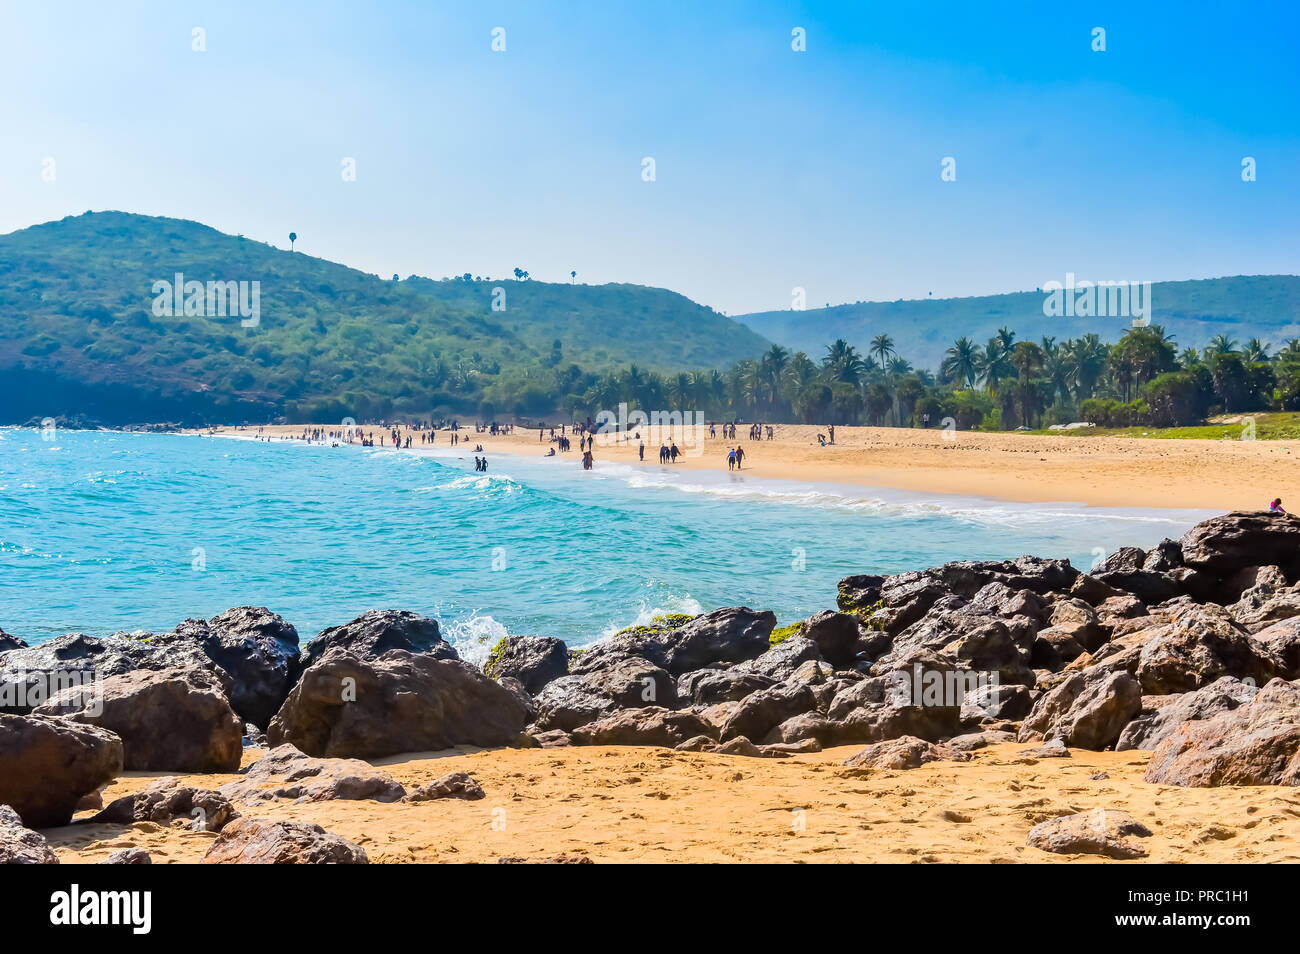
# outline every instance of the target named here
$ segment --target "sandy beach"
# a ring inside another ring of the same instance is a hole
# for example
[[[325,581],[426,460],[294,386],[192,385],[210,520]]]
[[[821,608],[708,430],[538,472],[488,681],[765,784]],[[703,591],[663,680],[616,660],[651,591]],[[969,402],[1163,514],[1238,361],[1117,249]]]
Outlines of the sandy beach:
[[[495,862],[502,857],[534,859],[579,855],[597,863],[766,862],[855,862],[1102,863],[1101,855],[1057,855],[1025,845],[1032,825],[1062,815],[1099,808],[1127,811],[1154,832],[1142,841],[1151,861],[1244,864],[1300,861],[1300,791],[1286,787],[1180,788],[1142,782],[1150,752],[1073,752],[1072,759],[1029,759],[1016,754],[1026,746],[1009,742],[978,751],[968,763],[933,763],[910,770],[848,769],[841,764],[862,746],[845,746],[785,759],[759,759],[641,747],[593,747],[424,753],[375,763],[409,789],[452,771],[472,773],[487,793],[483,800],[384,804],[372,801],[276,802],[241,810],[246,816],[313,822],[364,847],[372,863]],[[96,862],[125,847],[145,848],[156,863],[198,862],[216,837],[177,822],[171,828],[155,823],[76,825],[44,832],[63,862]],[[104,801],[137,791],[157,776],[131,772],[107,786]],[[186,776],[183,783],[215,788],[237,776]],[[264,753],[248,749],[245,764]]]
[[[772,441],[746,441],[744,425],[737,440],[707,439],[669,467],[727,471],[727,449],[739,445],[746,450],[741,475],[799,481],[815,481],[951,495],[966,495],[1025,502],[1073,502],[1102,507],[1160,507],[1210,510],[1263,509],[1276,496],[1289,503],[1300,441],[1217,441],[968,432],[945,433],[939,430],[855,427],[836,428],[835,446],[821,446],[816,438],[827,429],[801,425],[776,425]],[[462,431],[461,449],[468,457],[479,444],[487,455],[506,453],[538,456],[547,454],[553,445],[538,439],[538,431],[518,429],[514,435],[495,436],[470,429]],[[636,442],[616,444],[598,439],[593,453],[597,464],[608,461],[659,469],[657,444],[646,447],[646,462],[639,462]],[[265,427],[262,432],[274,437],[302,435],[302,424]],[[216,433],[250,436],[258,429],[219,428]],[[449,449],[449,432],[438,431],[436,448]],[[579,460],[576,442],[572,451],[558,456]],[[412,447],[421,447],[417,433]]]

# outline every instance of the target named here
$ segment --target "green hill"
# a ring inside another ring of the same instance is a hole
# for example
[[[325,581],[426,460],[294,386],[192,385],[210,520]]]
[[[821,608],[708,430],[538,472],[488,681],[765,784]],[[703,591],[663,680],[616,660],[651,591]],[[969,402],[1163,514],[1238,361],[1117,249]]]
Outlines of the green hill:
[[[865,351],[872,338],[883,333],[893,338],[897,352],[919,366],[937,370],[945,349],[961,335],[982,344],[1002,327],[1010,327],[1020,340],[1037,340],[1046,335],[1062,340],[1096,331],[1105,341],[1116,341],[1130,322],[1123,318],[1048,317],[1043,313],[1043,292],[1022,292],[995,296],[857,303],[802,311],[774,311],[738,316],[738,320],[773,341],[820,358],[828,342],[841,338]],[[1273,345],[1300,334],[1300,276],[1244,276],[1151,284],[1152,322],[1161,325],[1174,336],[1179,347],[1203,347],[1213,335],[1224,334],[1243,342],[1253,336]]]
[[[473,282],[394,281],[182,220],[104,211],[71,217],[0,236],[0,422],[20,423],[35,417],[76,417],[108,423],[167,421],[191,423],[276,418],[325,421],[404,414],[549,414],[584,392],[599,372],[633,362],[647,367],[720,366],[758,353],[768,344],[751,331],[667,291],[626,286],[592,287],[508,282],[509,309],[497,313],[484,305],[492,287]],[[260,315],[256,327],[245,327],[239,315],[156,315],[156,282],[173,280],[179,272],[186,282],[259,282]]]

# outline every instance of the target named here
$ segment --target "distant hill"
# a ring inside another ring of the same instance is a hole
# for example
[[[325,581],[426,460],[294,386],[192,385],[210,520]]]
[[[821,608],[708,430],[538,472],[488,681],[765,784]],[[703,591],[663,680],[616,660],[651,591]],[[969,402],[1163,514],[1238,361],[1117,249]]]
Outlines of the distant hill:
[[[1046,317],[1043,312],[1044,292],[1023,292],[992,296],[860,303],[800,311],[774,311],[742,315],[737,318],[767,338],[819,359],[829,342],[841,337],[864,351],[874,336],[885,333],[893,338],[897,352],[915,365],[937,370],[946,348],[963,334],[982,345],[1002,327],[1010,327],[1020,340],[1054,336],[1059,341],[1096,331],[1105,341],[1116,341],[1130,322],[1123,318]],[[1300,276],[1244,276],[1152,284],[1152,323],[1162,324],[1174,336],[1179,347],[1203,347],[1213,335],[1226,334],[1242,342],[1253,336],[1273,345],[1300,334]]]
[[[108,423],[267,420],[277,416],[323,421],[405,414],[546,414],[586,387],[596,373],[631,363],[657,368],[721,366],[761,352],[768,342],[744,327],[668,291],[623,285],[594,287],[507,281],[507,311],[491,311],[486,284],[416,279],[398,282],[183,220],[104,211],[71,217],[0,236],[0,423],[19,423],[39,417],[73,416]],[[260,319],[248,328],[239,316],[157,315],[155,282],[172,282],[179,272],[186,282],[259,282]]]
[[[412,276],[401,285],[468,311],[478,313],[505,327],[539,352],[550,353],[557,339],[562,343],[563,359],[594,370],[633,363],[663,372],[705,368],[724,368],[742,359],[759,357],[772,343],[745,325],[670,290],[627,284],[582,285],[506,280],[467,281],[456,279],[437,281]],[[491,306],[496,288],[502,289],[505,310],[493,311]]]

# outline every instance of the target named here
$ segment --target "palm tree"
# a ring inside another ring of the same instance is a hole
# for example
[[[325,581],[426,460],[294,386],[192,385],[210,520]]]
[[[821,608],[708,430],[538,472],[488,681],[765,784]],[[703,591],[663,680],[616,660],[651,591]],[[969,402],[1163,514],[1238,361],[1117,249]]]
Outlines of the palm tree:
[[[838,339],[827,349],[827,353],[823,360],[823,366],[830,381],[859,385],[866,371],[865,365],[856,348],[842,339]]]
[[[296,232],[290,232],[289,237],[291,244],[291,253],[294,249],[294,244],[297,238]]]
[[[576,270],[571,270],[571,285],[576,281]]]
[[[1225,334],[1220,334],[1213,337],[1205,350],[1206,356],[1209,357],[1237,353],[1238,348],[1237,342]]]
[[[941,372],[944,377],[967,388],[973,387],[978,374],[978,367],[980,359],[980,348],[966,336],[957,339],[952,346],[947,349],[941,367]]]
[[[1247,343],[1245,347],[1244,359],[1248,363],[1260,363],[1267,362],[1270,356],[1268,355],[1269,346],[1262,343],[1257,337],[1252,337]]]
[[[882,333],[873,338],[868,350],[871,355],[875,357],[882,367],[887,365],[888,359],[895,354],[894,342],[890,336]]]

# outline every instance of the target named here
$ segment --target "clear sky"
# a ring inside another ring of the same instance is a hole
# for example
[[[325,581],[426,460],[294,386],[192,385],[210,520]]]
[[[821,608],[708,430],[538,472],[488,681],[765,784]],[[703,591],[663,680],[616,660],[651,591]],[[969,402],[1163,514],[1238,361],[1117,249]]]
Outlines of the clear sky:
[[[95,208],[184,217],[285,247],[292,229],[302,251],[380,274],[505,276],[518,266],[545,280],[624,281],[671,288],[728,313],[790,307],[792,287],[806,288],[809,304],[1029,290],[1071,272],[1091,280],[1161,280],[1300,270],[1300,3],[1004,3],[552,2],[70,3],[6,0],[0,21],[0,233]],[[942,158],[956,159],[956,181],[940,181]],[[1244,156],[1256,158],[1257,181],[1241,181]],[[1094,27],[1105,28],[1106,52],[1092,51]],[[794,28],[806,31],[806,52],[790,48]],[[492,51],[493,28],[505,28],[505,51]],[[356,181],[342,179],[344,157],[356,160]],[[655,181],[643,181],[643,158],[655,159]],[[192,50],[194,28],[203,28],[206,52]],[[53,157],[54,182],[41,178]]]

